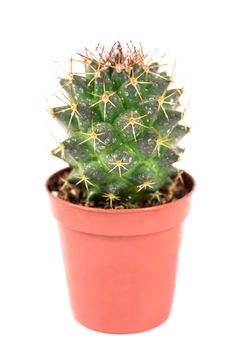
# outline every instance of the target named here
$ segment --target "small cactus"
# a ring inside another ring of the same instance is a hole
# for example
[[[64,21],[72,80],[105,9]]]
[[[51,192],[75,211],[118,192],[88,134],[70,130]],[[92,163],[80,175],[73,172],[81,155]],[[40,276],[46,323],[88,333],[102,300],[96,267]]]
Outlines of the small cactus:
[[[184,113],[181,109],[179,99],[183,92],[183,88],[171,88],[173,77],[163,70],[158,62],[148,63],[146,56],[142,50],[129,45],[126,51],[122,49],[120,43],[115,43],[109,52],[99,48],[92,54],[87,49],[85,55],[80,54],[79,60],[83,63],[84,72],[76,73],[72,71],[72,61],[68,78],[60,79],[61,91],[63,106],[50,108],[51,115],[63,126],[69,136],[53,150],[52,154],[67,162],[70,166],[71,170],[67,178],[68,183],[80,188],[87,203],[93,200],[95,204],[104,203],[106,207],[115,207],[122,205],[128,207],[142,201],[151,201],[160,203],[164,191],[168,193],[172,201],[171,189],[181,175],[179,170],[173,166],[183,151],[177,144],[190,129],[180,123]]]

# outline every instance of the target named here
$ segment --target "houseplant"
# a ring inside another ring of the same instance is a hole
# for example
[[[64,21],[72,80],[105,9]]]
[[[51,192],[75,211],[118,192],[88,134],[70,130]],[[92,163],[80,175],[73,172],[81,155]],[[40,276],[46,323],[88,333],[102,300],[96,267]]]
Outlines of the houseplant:
[[[62,106],[50,108],[50,113],[65,129],[68,136],[65,141],[59,143],[51,153],[68,163],[69,167],[58,172],[49,178],[46,185],[50,198],[53,212],[58,220],[71,302],[74,316],[81,324],[99,331],[115,333],[126,333],[142,331],[157,326],[167,319],[170,312],[174,289],[178,254],[181,238],[181,227],[189,210],[194,181],[190,175],[174,166],[183,150],[178,146],[178,142],[190,129],[181,123],[184,112],[180,105],[180,99],[183,89],[174,87],[173,75],[167,73],[158,62],[148,63],[147,57],[142,50],[129,45],[125,51],[118,42],[108,51],[98,47],[93,54],[86,50],[84,55],[80,54],[79,59],[86,71],[73,72],[73,59],[68,78],[60,79]]]

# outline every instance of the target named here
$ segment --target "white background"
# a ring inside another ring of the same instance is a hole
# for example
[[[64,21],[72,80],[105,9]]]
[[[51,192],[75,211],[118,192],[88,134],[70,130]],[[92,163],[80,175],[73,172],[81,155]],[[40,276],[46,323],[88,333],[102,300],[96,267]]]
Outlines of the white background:
[[[238,254],[237,199],[238,195],[237,160],[238,121],[237,108],[238,64],[237,41],[238,27],[236,1],[159,1],[146,0],[140,3],[131,1],[31,1],[24,0],[2,2],[0,28],[1,38],[0,69],[1,109],[0,135],[1,179],[0,197],[1,209],[0,263],[0,348],[4,350],[13,349],[84,349],[145,349],[182,350],[221,349],[237,350],[238,346]],[[108,335],[91,331],[77,324],[71,316],[56,223],[52,217],[44,187],[45,180],[54,171],[65,165],[49,155],[53,143],[49,133],[50,117],[46,112],[44,92],[53,86],[56,76],[54,61],[67,59],[71,54],[85,46],[93,47],[99,40],[106,44],[111,44],[118,39],[124,42],[128,40],[139,41],[149,50],[159,49],[166,52],[176,59],[178,72],[183,76],[191,104],[185,121],[192,126],[192,132],[186,139],[186,150],[181,165],[196,178],[197,186],[191,213],[185,225],[173,311],[169,320],[159,328],[144,333],[132,335]]]

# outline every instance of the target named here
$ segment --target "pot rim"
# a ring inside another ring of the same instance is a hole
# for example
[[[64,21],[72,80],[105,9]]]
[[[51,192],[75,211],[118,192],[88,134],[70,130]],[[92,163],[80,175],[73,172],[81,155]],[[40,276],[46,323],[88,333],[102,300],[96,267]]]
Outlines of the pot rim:
[[[60,173],[69,169],[71,168],[67,167],[54,172],[50,177],[49,176],[45,184],[46,191],[47,191],[49,195],[53,200],[58,202],[70,207],[76,207],[80,209],[80,210],[84,210],[90,212],[108,213],[111,214],[123,214],[143,212],[162,210],[166,208],[168,208],[175,204],[175,202],[180,202],[180,203],[190,197],[194,191],[196,186],[196,183],[193,177],[188,173],[184,171],[184,172],[191,182],[192,186],[191,185],[191,190],[185,195],[179,199],[175,201],[168,203],[160,205],[142,208],[126,209],[108,209],[93,207],[88,207],[81,205],[75,204],[62,199],[57,196],[53,195],[49,188],[49,181],[55,176]]]

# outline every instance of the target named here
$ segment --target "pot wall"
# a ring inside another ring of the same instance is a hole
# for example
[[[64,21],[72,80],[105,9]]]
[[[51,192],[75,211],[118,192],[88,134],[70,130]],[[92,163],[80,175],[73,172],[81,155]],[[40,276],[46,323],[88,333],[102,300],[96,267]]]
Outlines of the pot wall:
[[[174,289],[178,255],[181,238],[181,226],[155,234],[126,237],[114,237],[90,235],[76,231],[60,226],[60,232],[72,308],[75,318],[84,325],[93,329],[105,332],[120,333],[137,332],[157,326],[169,317]]]

